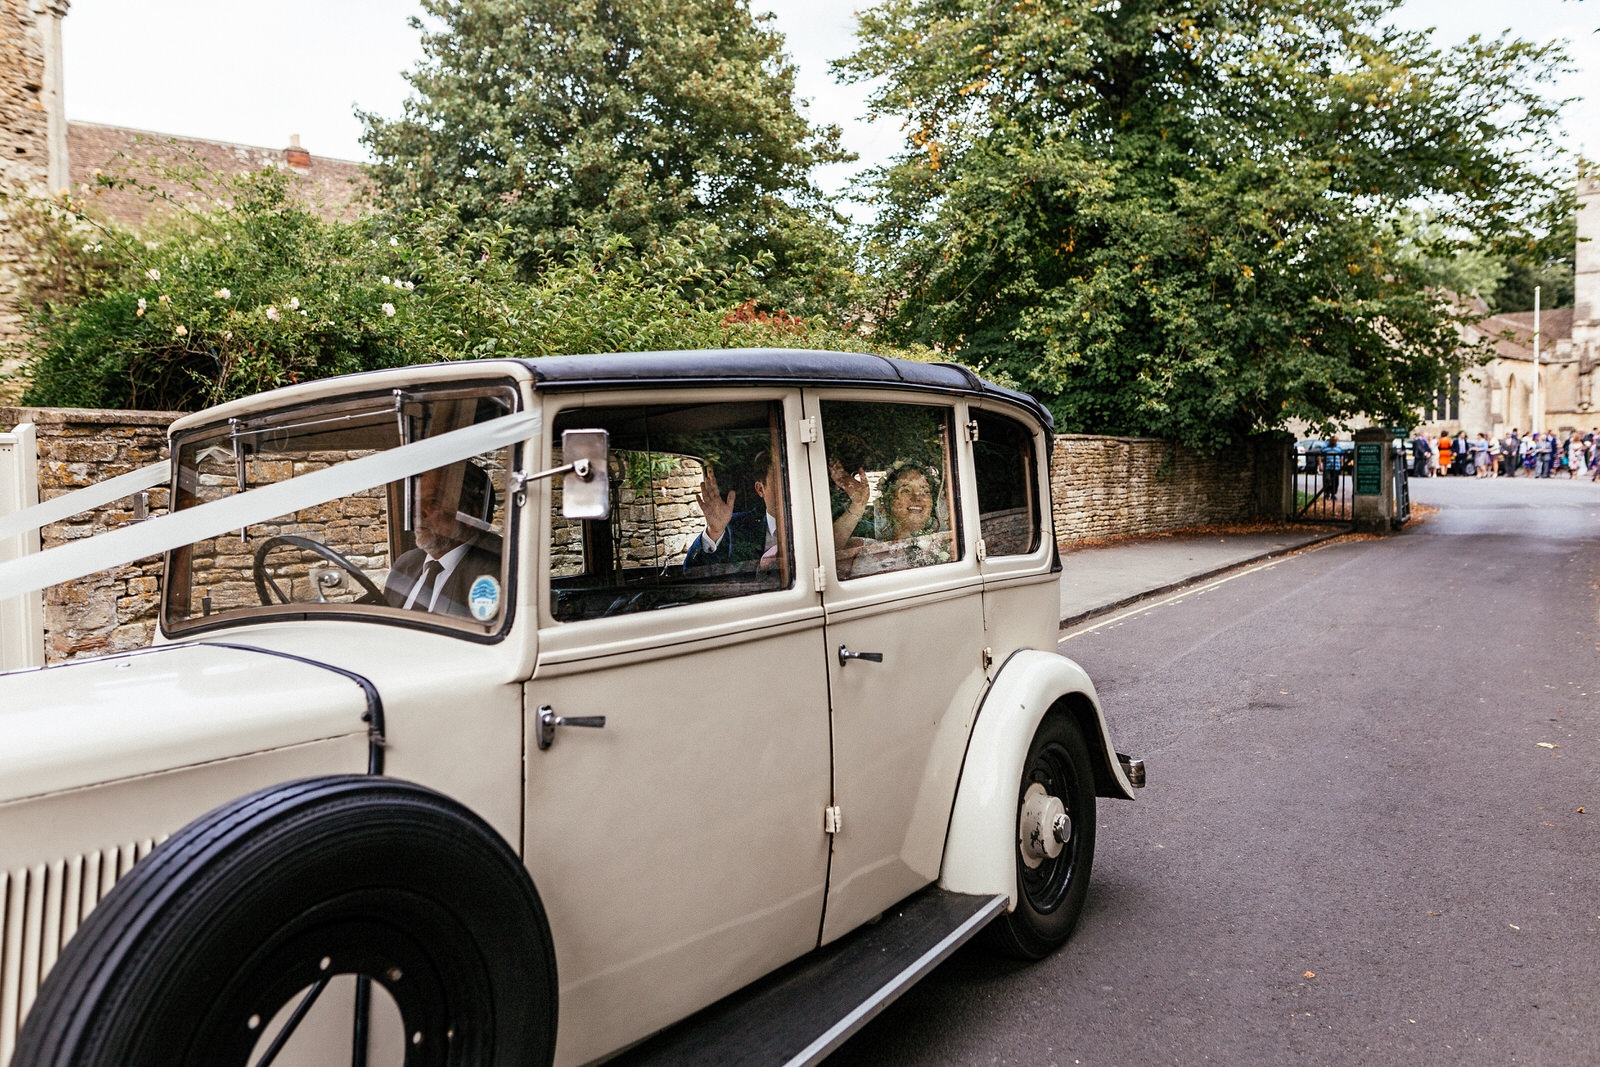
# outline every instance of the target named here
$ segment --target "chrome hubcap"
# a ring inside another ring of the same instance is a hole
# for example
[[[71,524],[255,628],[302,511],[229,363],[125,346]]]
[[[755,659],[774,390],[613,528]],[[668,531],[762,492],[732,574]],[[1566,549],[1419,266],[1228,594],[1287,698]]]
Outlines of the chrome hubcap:
[[[1059,856],[1066,842],[1071,837],[1071,822],[1062,800],[1047,793],[1043,784],[1033,783],[1024,794],[1019,820],[1018,843],[1022,861],[1029,869],[1036,869],[1046,861]]]

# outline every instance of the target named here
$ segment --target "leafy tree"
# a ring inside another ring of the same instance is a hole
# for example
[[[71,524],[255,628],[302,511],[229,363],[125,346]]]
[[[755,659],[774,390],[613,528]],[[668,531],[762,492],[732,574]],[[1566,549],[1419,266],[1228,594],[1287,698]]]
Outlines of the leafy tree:
[[[888,335],[938,345],[1045,398],[1067,430],[1155,434],[1211,446],[1296,418],[1325,423],[1364,414],[1404,421],[1464,359],[1451,315],[1425,266],[1476,239],[1496,248],[1530,231],[1517,205],[1546,203],[1567,178],[1549,171],[1556,106],[1541,89],[1565,59],[1562,50],[1501,37],[1437,50],[1425,35],[1393,29],[1383,21],[1397,0],[884,0],[861,16],[858,50],[835,67],[845,78],[873,82],[871,112],[902,117],[909,139],[897,159],[871,176],[870,196],[882,207],[869,249],[887,280],[878,317]],[[1438,233],[1419,250],[1404,222],[1422,206],[1432,212]]]
[[[513,250],[525,240],[501,223],[466,229],[448,206],[342,222],[326,222],[293,198],[283,172],[265,171],[230,179],[218,189],[190,167],[163,168],[171,179],[191,182],[196,195],[173,203],[192,206],[176,219],[148,231],[132,232],[96,219],[91,196],[42,199],[15,192],[0,194],[0,222],[29,235],[32,312],[24,367],[25,404],[189,410],[286,384],[382,367],[494,356],[528,358],[560,353],[754,346],[865,350],[926,359],[926,352],[898,351],[793,315],[771,315],[734,301],[728,273],[709,269],[667,241],[656,256],[639,256],[620,241],[552,263],[532,282],[522,276]],[[135,175],[100,178],[108,184],[140,183]],[[192,211],[193,203],[218,204],[212,210]]]
[[[810,125],[794,98],[795,70],[767,16],[752,17],[748,0],[422,0],[431,22],[414,19],[426,57],[407,77],[415,91],[397,120],[360,113],[376,163],[371,171],[387,203],[403,211],[444,200],[457,205],[466,224],[503,223],[518,235],[513,251],[529,272],[571,251],[599,247],[620,236],[647,255],[672,242],[696,248],[713,267],[757,263],[759,279],[772,300],[795,307],[839,297],[851,278],[851,257],[840,235],[843,222],[810,179],[814,166],[854,158],[840,147],[838,127]]]
[[[1490,303],[1492,311],[1533,311],[1535,286],[1541,288],[1540,298],[1543,308],[1572,306],[1575,299],[1575,259],[1577,236],[1575,199],[1569,191],[1551,210],[1560,212],[1544,231],[1507,244],[1498,261],[1504,274]]]

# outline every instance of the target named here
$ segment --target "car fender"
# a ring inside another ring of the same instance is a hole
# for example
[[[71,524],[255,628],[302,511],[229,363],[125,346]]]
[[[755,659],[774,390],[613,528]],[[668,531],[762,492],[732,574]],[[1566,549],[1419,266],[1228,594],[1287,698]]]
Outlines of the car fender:
[[[965,893],[1006,893],[1011,907],[1016,905],[1016,872],[1017,794],[1024,761],[1033,737],[1046,713],[1069,714],[1079,727],[1094,765],[1096,795],[1132,799],[1134,788],[1123,771],[1109,734],[1095,689],[1086,672],[1072,660],[1052,652],[1024,649],[1007,658],[983,699],[969,741],[953,805],[939,884],[949,891]]]

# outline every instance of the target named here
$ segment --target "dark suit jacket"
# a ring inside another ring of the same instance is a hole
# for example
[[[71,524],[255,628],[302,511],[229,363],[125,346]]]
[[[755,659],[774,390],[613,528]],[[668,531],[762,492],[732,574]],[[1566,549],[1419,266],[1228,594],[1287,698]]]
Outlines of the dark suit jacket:
[[[701,536],[697,536],[685,558],[683,566],[685,570],[715,564],[721,565],[758,562],[765,552],[768,534],[765,508],[757,508],[732,515],[717,550],[706,552]]]
[[[446,580],[434,605],[435,613],[471,618],[467,600],[471,584],[480,576],[487,575],[499,581],[501,570],[500,555],[476,543],[471,543],[467,552]],[[420,575],[427,555],[421,548],[414,548],[399,557],[387,578],[384,593],[389,606],[403,607]]]

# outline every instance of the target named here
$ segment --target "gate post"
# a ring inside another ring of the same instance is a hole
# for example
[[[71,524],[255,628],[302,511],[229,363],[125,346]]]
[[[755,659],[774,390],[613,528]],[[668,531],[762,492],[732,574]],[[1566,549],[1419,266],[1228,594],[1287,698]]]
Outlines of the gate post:
[[[1258,517],[1279,521],[1292,519],[1296,513],[1294,450],[1294,438],[1287,432],[1269,432],[1254,435],[1253,441],[1256,488],[1256,509]]]
[[[1388,429],[1379,427],[1359,430],[1354,433],[1355,456],[1353,521],[1356,531],[1378,534],[1390,534],[1395,513],[1392,436]]]
[[[42,666],[44,662],[44,623],[42,591],[35,591],[0,603],[0,670]],[[13,514],[38,503],[36,427],[31,423],[21,423],[8,433],[0,433],[0,516]],[[0,563],[40,552],[40,530],[34,529],[0,540]]]

